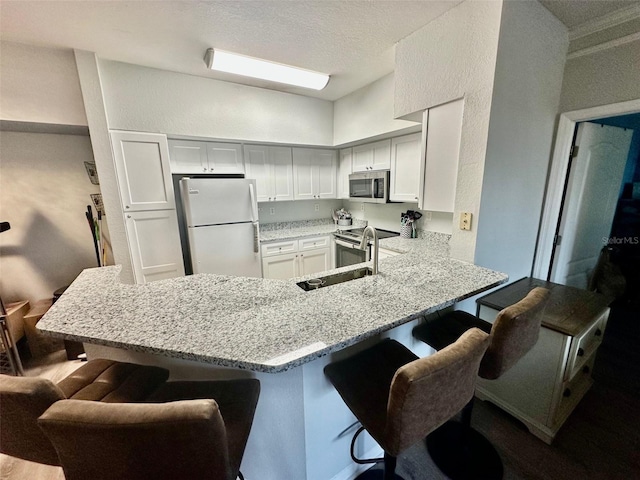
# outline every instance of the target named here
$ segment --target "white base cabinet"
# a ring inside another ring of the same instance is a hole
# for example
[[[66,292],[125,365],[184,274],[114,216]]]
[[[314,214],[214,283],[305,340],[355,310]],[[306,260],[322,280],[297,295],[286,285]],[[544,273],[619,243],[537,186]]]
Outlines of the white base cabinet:
[[[304,239],[270,243],[262,246],[263,278],[280,279],[288,279],[318,273],[332,269],[331,237],[327,235]]]
[[[155,210],[151,211],[131,212],[125,214],[125,223],[136,283],[141,284],[185,275],[176,214],[174,210]]]

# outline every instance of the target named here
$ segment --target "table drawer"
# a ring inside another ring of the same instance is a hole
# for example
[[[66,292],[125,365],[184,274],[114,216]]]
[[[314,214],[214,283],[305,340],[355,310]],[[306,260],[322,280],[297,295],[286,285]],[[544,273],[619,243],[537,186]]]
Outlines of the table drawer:
[[[567,366],[564,379],[568,380],[572,379],[581,368],[585,365],[587,361],[597,349],[601,343],[608,318],[609,308],[604,313],[587,328],[585,332],[580,335],[573,338]]]
[[[571,380],[563,382],[561,395],[554,421],[560,421],[566,418],[581,399],[593,383],[591,375],[596,356],[595,352],[587,358],[577,373]]]
[[[315,237],[304,239],[299,240],[299,251],[303,251],[321,248],[330,247],[330,236],[321,236],[319,237]]]
[[[266,257],[271,256],[284,254],[295,253],[298,251],[298,240],[289,240],[291,241],[276,242],[267,244],[263,244],[261,249],[262,257]]]

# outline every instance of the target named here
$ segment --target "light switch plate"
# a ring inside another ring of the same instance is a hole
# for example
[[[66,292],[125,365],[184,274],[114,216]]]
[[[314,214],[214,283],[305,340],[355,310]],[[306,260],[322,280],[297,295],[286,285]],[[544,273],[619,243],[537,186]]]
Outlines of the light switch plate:
[[[468,212],[462,212],[460,215],[460,229],[463,230],[471,230],[471,226],[472,214]]]

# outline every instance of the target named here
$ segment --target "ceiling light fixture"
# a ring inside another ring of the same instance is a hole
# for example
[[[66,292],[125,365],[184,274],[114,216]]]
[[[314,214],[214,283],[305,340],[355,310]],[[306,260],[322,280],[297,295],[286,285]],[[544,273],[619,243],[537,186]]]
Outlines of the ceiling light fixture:
[[[330,77],[329,75],[302,69],[286,65],[215,49],[209,48],[206,52],[204,60],[209,69],[262,79],[317,90],[321,90],[328,84]]]

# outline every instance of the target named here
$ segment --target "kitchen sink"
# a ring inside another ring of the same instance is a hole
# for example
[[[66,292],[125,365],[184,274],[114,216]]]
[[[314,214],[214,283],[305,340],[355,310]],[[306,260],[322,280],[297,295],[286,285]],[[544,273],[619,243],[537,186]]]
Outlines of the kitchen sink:
[[[310,291],[329,286],[338,284],[372,275],[372,269],[369,267],[364,267],[345,272],[312,279],[306,281],[298,282],[297,285],[305,291]]]

